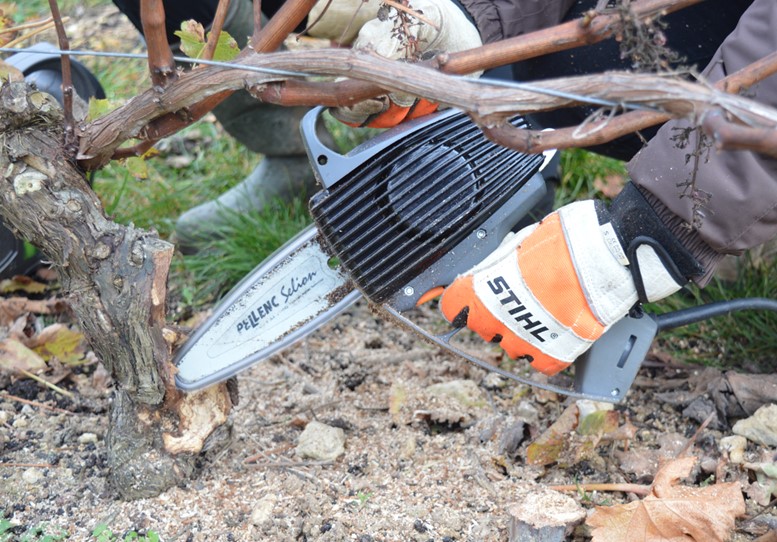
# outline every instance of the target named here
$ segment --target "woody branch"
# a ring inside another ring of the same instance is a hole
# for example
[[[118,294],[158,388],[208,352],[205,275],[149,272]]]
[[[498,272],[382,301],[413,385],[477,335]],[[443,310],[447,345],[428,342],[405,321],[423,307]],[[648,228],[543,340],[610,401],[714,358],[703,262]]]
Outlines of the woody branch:
[[[410,93],[467,111],[500,143],[523,150],[539,151],[543,148],[535,133],[507,134],[501,124],[510,115],[578,105],[580,101],[562,99],[510,89],[498,88],[449,76],[431,67],[395,63],[363,53],[334,50],[305,51],[257,55],[246,49],[238,59],[243,66],[292,70],[314,75],[345,76],[351,79],[340,82],[313,82],[303,79],[280,78],[236,68],[204,67],[185,74],[160,97],[143,93],[129,104],[86,127],[81,134],[80,161],[87,168],[98,167],[110,159],[114,150],[129,137],[156,138],[165,135],[167,123],[172,115],[184,109],[190,112],[209,100],[245,87],[263,101],[285,105],[350,105],[368,97],[391,91]],[[623,88],[607,88],[613,84],[613,75],[590,76],[542,82],[543,87],[581,95],[589,95],[614,101],[648,104],[658,110],[663,117],[686,115],[720,107],[718,94],[709,94],[706,88],[664,77],[618,74],[617,79]],[[486,68],[600,40],[616,31],[615,21],[610,15],[593,13],[577,21],[462,53],[439,55],[432,65],[446,72],[465,72],[477,67]],[[303,4],[313,5],[314,0],[291,0],[285,4],[286,12],[277,14],[260,35],[269,36],[271,27],[281,29],[270,41],[276,46],[282,38],[307,12]],[[645,17],[691,5],[700,0],[636,0],[632,5],[635,15]],[[625,126],[619,121],[596,132],[597,139],[608,140],[616,137]],[[763,114],[753,127],[768,130],[775,128],[771,112]],[[722,144],[735,143],[729,137],[739,137],[741,130],[719,140]],[[750,106],[740,101],[736,107],[742,110],[762,107],[750,102]],[[582,146],[588,143],[576,139],[559,146]],[[651,123],[661,122],[656,115]],[[722,101],[734,105],[731,98]]]

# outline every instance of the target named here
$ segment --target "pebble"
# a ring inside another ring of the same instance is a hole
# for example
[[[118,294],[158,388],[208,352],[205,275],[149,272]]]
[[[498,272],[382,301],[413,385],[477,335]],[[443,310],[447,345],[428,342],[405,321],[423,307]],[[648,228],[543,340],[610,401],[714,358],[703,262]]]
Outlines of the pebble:
[[[744,463],[744,455],[747,444],[747,440],[745,437],[738,435],[732,435],[721,438],[719,445],[719,451],[728,453],[729,461],[734,464],[740,464]]]
[[[345,435],[343,429],[329,426],[317,421],[310,421],[300,435],[296,449],[297,454],[301,457],[321,461],[329,461],[334,460],[344,453]]]
[[[91,443],[95,444],[98,442],[98,438],[96,434],[89,432],[85,432],[78,437],[78,442],[81,444],[87,444]]]
[[[766,446],[774,447],[777,446],[777,404],[771,404],[760,407],[751,417],[737,421],[733,427],[733,434],[743,436],[748,440]]]
[[[278,500],[277,496],[270,494],[260,499],[254,506],[254,509],[251,515],[251,523],[256,526],[260,526],[272,518],[272,512]]]
[[[19,416],[13,421],[12,426],[15,428],[22,429],[28,427],[29,423],[29,421],[26,417],[22,416]]]
[[[486,401],[481,390],[476,382],[469,380],[452,380],[452,381],[435,384],[427,388],[428,393],[433,396],[442,397],[448,397],[453,399],[464,407],[478,407],[486,405]]]
[[[23,481],[30,485],[34,485],[39,483],[44,477],[43,473],[40,469],[34,468],[29,468],[22,473],[22,477]]]
[[[4,425],[9,422],[12,417],[13,417],[12,414],[6,411],[2,410],[0,410],[0,425]]]
[[[535,425],[539,424],[540,416],[539,411],[532,401],[521,400],[516,408],[515,415],[529,423]]]

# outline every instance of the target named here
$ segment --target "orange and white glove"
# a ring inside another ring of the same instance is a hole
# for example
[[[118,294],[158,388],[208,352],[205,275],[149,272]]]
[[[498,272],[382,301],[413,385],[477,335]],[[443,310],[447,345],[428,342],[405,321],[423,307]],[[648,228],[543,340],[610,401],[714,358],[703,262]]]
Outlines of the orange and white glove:
[[[636,188],[629,184],[620,204],[626,204],[614,217],[603,203],[590,200],[569,204],[552,213],[539,223],[527,227],[509,237],[485,260],[458,278],[445,289],[439,304],[444,316],[457,327],[466,326],[476,332],[486,341],[497,342],[511,358],[525,357],[537,371],[551,375],[564,369],[583,353],[613,324],[626,315],[639,299],[654,301],[675,293],[690,277],[701,273],[699,265],[646,206]]]
[[[408,9],[418,14],[420,18],[409,15],[409,20],[413,23],[399,31],[397,27],[398,12],[393,6],[378,15],[382,3],[377,0],[333,0],[327,9],[328,0],[319,0],[311,11],[308,19],[310,23],[315,23],[309,32],[312,36],[334,40],[351,46],[355,49],[369,49],[388,59],[415,61],[430,52],[454,52],[481,46],[482,42],[478,29],[452,0],[410,0]],[[352,106],[331,109],[333,116],[348,125],[358,127],[389,128],[402,122],[428,114],[437,110],[438,104],[400,93],[391,94],[366,100]]]

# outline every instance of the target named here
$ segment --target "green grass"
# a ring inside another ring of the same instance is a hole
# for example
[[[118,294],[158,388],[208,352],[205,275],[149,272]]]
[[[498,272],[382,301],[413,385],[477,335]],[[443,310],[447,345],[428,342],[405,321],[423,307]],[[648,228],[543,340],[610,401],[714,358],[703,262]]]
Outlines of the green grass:
[[[659,345],[679,361],[702,364],[724,368],[737,368],[757,372],[774,372],[777,368],[777,313],[772,311],[746,310],[663,332],[659,337]],[[658,313],[698,306],[706,303],[752,297],[764,297],[777,300],[777,262],[755,264],[746,256],[740,259],[738,276],[732,283],[715,279],[703,289],[692,286],[677,294],[649,307]]]
[[[6,519],[0,519],[0,542],[63,542],[71,539],[71,535],[68,530],[43,523],[26,528],[15,524]],[[131,530],[119,535],[115,533],[105,524],[98,524],[93,530],[89,539],[95,542],[160,542],[160,537],[155,531],[139,532],[135,530]]]
[[[203,244],[197,254],[181,258],[174,269],[183,280],[177,286],[182,300],[188,304],[197,306],[217,300],[264,259],[311,222],[307,209],[307,202],[301,198],[288,202],[278,201],[262,210],[243,214],[224,212],[221,216],[223,224],[218,233],[218,237]]]
[[[627,175],[624,163],[618,160],[609,158],[579,149],[562,150],[560,164],[561,174],[560,183],[555,196],[555,207],[557,208],[572,201],[603,196],[597,187],[599,183],[613,176],[625,179]]]

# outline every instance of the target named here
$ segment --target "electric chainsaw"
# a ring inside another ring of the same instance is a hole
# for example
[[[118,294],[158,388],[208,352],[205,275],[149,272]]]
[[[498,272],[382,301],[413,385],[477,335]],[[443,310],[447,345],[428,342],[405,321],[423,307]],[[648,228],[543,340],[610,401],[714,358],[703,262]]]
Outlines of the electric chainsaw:
[[[655,316],[637,308],[611,328],[574,364],[574,387],[569,389],[527,379],[478,358],[450,343],[458,328],[444,335],[433,335],[412,321],[412,311],[491,253],[547,192],[544,175],[553,153],[528,155],[489,142],[475,124],[461,111],[447,110],[400,125],[377,136],[344,155],[327,148],[316,136],[316,123],[323,108],[315,108],[304,117],[301,128],[311,165],[322,189],[309,200],[313,223],[253,270],[222,301],[211,316],[180,349],[174,361],[177,367],[176,384],[185,391],[196,390],[227,379],[306,337],[363,297],[408,329],[479,366],[523,383],[578,398],[617,402],[625,397],[658,331],[742,308],[775,308],[772,300],[741,300],[741,307],[729,303],[707,305],[702,312],[691,310]],[[519,116],[511,121],[516,127],[526,126]]]

